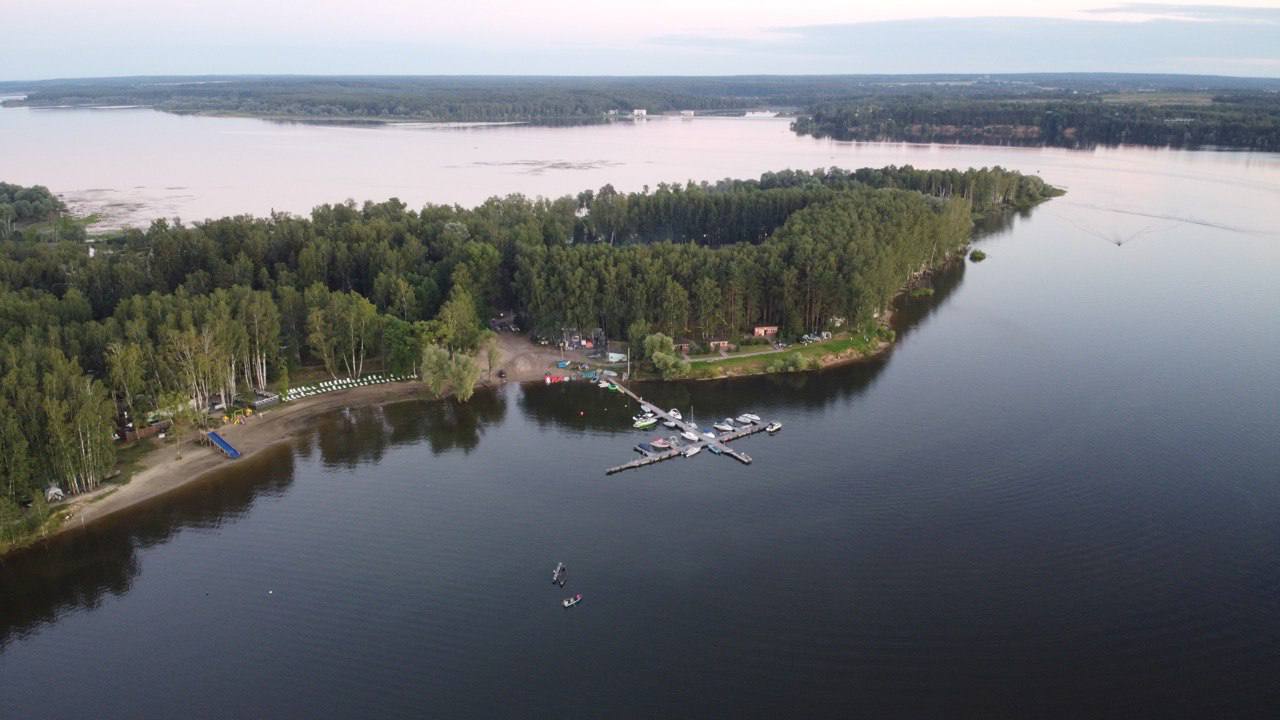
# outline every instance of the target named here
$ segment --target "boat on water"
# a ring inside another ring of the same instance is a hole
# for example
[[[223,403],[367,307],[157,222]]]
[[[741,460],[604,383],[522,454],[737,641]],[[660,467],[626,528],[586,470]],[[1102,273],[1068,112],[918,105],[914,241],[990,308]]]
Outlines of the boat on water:
[[[711,453],[719,455],[722,454],[722,450],[718,445],[714,444],[708,444],[707,447]]]
[[[581,602],[583,598],[582,594],[579,593],[572,597],[564,599],[562,602],[563,607],[568,608],[573,606]]]
[[[681,437],[691,442],[696,442],[700,439],[698,435],[691,431],[686,430],[681,432]]]
[[[688,458],[693,456],[697,454],[701,451],[702,447],[699,445],[695,445],[687,448],[683,453],[684,457]]]
[[[717,438],[716,433],[709,431],[703,431],[702,436],[708,439],[714,440]]]
[[[746,413],[741,416],[749,419],[753,423],[759,423],[761,420],[760,416],[750,413]]]
[[[638,443],[633,449],[637,452],[643,455],[648,456],[655,454],[656,451],[654,447],[648,443]]]
[[[782,427],[782,423],[775,421],[768,424],[765,428],[767,432],[772,434],[778,432]]]
[[[565,565],[562,562],[558,564],[553,572],[552,579],[552,583],[563,587],[566,581],[567,569]]]
[[[657,417],[649,417],[647,418],[642,418],[635,420],[633,427],[637,429],[646,429],[657,425],[658,421]]]
[[[664,449],[668,449],[671,447],[671,443],[667,440],[663,438],[656,438],[651,440],[649,444],[655,448]]]
[[[673,408],[668,411],[668,415],[677,420],[683,419],[681,413],[677,409]]]
[[[744,414],[736,417],[736,422],[742,425],[747,426],[753,424],[754,422],[749,415]]]
[[[664,426],[670,429],[674,429],[674,428],[678,427],[678,423],[673,420],[665,420],[663,423]]]
[[[728,419],[714,424],[713,423],[713,428],[722,432],[731,432],[734,428]]]

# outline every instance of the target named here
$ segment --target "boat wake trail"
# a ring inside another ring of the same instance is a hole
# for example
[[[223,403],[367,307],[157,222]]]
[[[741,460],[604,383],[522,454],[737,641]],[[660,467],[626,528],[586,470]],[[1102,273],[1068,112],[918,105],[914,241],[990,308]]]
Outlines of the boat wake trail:
[[[1195,217],[1164,214],[1081,203],[1069,203],[1077,207],[1104,212],[1136,217],[1148,218],[1168,222],[1163,226],[1149,226],[1127,236],[1099,232],[1086,227],[1068,217],[1054,213],[1057,216],[1086,233],[1120,246],[1139,237],[1172,227],[1177,224],[1183,224],[1209,228],[1247,235],[1266,237],[1280,237],[1280,232],[1237,226]]]

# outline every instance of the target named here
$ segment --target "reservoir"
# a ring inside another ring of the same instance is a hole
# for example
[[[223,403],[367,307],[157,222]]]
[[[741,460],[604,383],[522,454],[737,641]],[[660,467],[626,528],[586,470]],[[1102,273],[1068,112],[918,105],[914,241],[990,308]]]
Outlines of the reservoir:
[[[1069,193],[986,229],[977,243],[989,256],[940,277],[933,297],[903,301],[895,349],[874,361],[816,372],[716,382],[634,384],[644,398],[709,422],[751,411],[786,428],[734,442],[755,460],[749,467],[707,453],[609,477],[603,469],[632,458],[634,404],[583,382],[480,390],[468,404],[410,402],[333,412],[291,442],[233,463],[207,480],[0,562],[0,717],[155,717],[834,716],[1238,716],[1262,714],[1280,703],[1280,232],[1280,155],[1113,147],[1094,151],[844,143],[795,137],[779,119],[666,120],[575,128],[320,127],[124,110],[1,110],[0,179],[45,185],[108,224],[145,226],[150,218],[298,211],[344,198],[470,204],[505,193],[557,196],[611,183],[619,189],[828,166],[1005,167],[1039,175]],[[569,568],[565,590],[548,583],[559,561]],[[566,611],[559,602],[579,592],[584,602]]]

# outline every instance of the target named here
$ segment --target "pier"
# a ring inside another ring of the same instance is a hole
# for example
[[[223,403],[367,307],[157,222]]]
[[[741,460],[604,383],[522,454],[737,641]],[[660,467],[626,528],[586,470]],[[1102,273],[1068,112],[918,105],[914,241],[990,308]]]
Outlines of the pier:
[[[608,468],[605,474],[610,475],[627,470],[644,467],[678,457],[683,457],[690,447],[699,447],[705,449],[712,446],[722,455],[730,457],[744,464],[751,464],[752,460],[750,455],[730,447],[725,443],[765,431],[767,423],[762,421],[726,432],[717,432],[715,439],[704,437],[702,429],[685,420],[676,418],[667,411],[647,401],[620,383],[614,383],[618,390],[636,401],[643,411],[652,412],[663,422],[673,422],[678,430],[690,432],[700,437],[699,441],[686,441],[679,447],[652,453],[648,453],[637,459],[624,464]]]

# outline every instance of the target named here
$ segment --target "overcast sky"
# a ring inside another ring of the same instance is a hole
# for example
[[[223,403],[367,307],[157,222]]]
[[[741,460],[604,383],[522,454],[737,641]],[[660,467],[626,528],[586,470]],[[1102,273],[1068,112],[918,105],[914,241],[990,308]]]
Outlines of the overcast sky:
[[[1036,2],[928,0],[864,3],[853,0],[161,0],[0,0],[0,80],[117,75],[280,73],[331,74],[680,74],[993,72],[1096,71],[1219,74],[1280,77],[1280,1],[1222,4],[1116,3],[1058,0]]]

